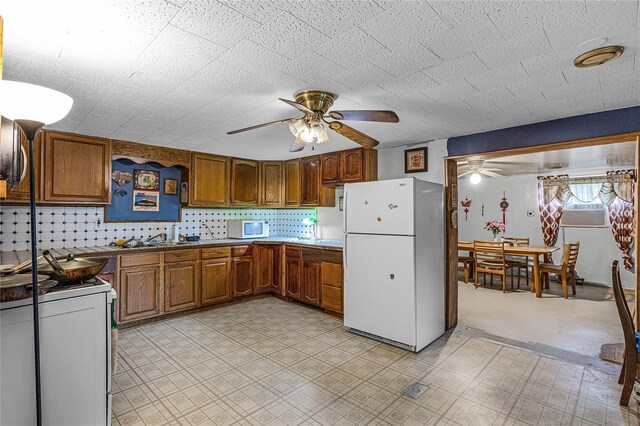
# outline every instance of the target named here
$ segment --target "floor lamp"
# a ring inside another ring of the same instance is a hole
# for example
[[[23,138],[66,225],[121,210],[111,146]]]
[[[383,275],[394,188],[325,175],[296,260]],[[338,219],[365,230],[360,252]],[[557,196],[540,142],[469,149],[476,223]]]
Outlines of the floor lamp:
[[[39,331],[38,294],[38,267],[35,184],[34,157],[34,139],[41,128],[48,124],[54,123],[65,117],[71,109],[73,102],[72,98],[60,92],[40,86],[7,80],[0,80],[0,115],[12,120],[24,133],[28,141],[28,148],[29,156],[28,160],[30,201],[30,233],[32,265],[34,344],[36,411],[37,426],[42,425]]]

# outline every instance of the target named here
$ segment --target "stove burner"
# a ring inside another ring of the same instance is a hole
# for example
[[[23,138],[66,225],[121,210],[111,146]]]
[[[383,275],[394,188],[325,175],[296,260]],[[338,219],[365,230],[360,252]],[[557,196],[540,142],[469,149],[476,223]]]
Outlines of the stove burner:
[[[64,290],[80,288],[89,287],[97,285],[101,285],[104,283],[96,277],[90,279],[67,284],[65,285],[57,285],[53,287],[50,291],[51,292],[63,291]]]

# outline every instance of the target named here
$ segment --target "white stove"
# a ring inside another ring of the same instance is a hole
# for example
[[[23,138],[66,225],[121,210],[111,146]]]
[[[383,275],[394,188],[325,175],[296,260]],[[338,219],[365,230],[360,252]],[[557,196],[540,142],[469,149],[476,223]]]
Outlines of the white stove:
[[[48,293],[39,297],[41,371],[43,424],[82,425],[111,425],[111,307],[116,294],[109,283],[97,279],[91,282],[73,286],[54,288]],[[0,424],[35,424],[35,388],[32,302],[30,298],[0,304],[0,378]]]

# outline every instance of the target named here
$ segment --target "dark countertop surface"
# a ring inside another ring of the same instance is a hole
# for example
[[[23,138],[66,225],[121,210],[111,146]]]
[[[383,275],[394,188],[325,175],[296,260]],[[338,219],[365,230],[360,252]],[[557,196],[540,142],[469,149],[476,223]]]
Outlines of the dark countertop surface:
[[[267,237],[269,238],[249,239],[229,239],[207,240],[195,242],[172,243],[155,246],[130,248],[123,248],[112,246],[51,249],[50,252],[57,258],[63,258],[70,254],[77,256],[94,256],[156,251],[164,251],[176,249],[199,248],[218,246],[241,245],[256,243],[273,244],[284,243],[333,250],[342,250],[343,240],[315,240],[281,237]],[[0,252],[0,265],[15,265],[30,259],[31,257],[30,251],[25,250],[21,251],[6,251]]]

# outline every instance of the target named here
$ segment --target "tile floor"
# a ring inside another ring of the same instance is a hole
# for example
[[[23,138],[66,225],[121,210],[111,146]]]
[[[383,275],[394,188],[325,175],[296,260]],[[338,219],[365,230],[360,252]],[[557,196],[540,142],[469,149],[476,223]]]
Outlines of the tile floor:
[[[594,369],[559,361],[536,353],[469,336],[457,331],[444,336],[418,354],[411,353],[342,331],[341,321],[316,310],[269,297],[205,311],[120,331],[118,371],[113,380],[113,425],[229,425],[233,424],[250,425],[396,425],[400,424],[485,425],[637,425],[637,408],[625,409],[618,406],[619,388],[615,377]],[[429,390],[416,400],[401,395],[402,389],[415,382],[429,384]]]

